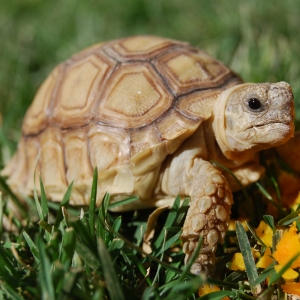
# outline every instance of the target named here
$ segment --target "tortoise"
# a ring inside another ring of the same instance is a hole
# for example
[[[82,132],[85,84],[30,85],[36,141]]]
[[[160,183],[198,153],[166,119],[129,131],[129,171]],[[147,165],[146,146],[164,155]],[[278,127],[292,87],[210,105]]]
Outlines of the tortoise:
[[[236,183],[228,173],[222,171],[213,161],[221,164],[232,171],[245,186],[259,179],[264,174],[264,168],[259,165],[257,154],[260,150],[280,145],[288,141],[294,134],[294,114],[293,95],[290,85],[285,82],[271,83],[243,83],[240,77],[219,61],[185,42],[153,36],[133,36],[95,45],[73,56],[56,67],[41,86],[24,118],[21,136],[16,153],[1,173],[9,178],[7,182],[14,193],[20,197],[32,194],[34,186],[34,170],[41,175],[47,195],[52,201],[60,201],[69,184],[74,181],[70,203],[74,205],[88,205],[94,168],[98,169],[98,195],[97,202],[99,206],[106,190],[110,193],[112,203],[133,195],[140,197],[135,202],[119,207],[120,211],[162,206],[171,204],[177,195],[190,196],[191,200],[181,236],[186,263],[192,255],[201,234],[203,238],[203,246],[190,271],[198,274],[202,272],[213,274],[217,244],[223,241],[230,217],[233,191],[237,189]]]

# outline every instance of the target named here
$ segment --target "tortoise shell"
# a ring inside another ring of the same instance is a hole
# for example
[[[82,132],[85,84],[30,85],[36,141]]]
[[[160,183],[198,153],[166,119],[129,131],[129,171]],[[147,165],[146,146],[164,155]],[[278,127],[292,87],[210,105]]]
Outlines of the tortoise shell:
[[[183,42],[152,36],[135,36],[98,44],[79,53],[57,66],[41,86],[25,116],[22,129],[22,136],[15,155],[2,173],[9,176],[8,182],[14,192],[23,195],[31,194],[34,187],[34,170],[41,175],[48,197],[53,200],[60,201],[69,184],[74,181],[71,203],[77,205],[88,204],[93,173],[93,169],[97,167],[99,175],[99,203],[106,190],[117,197],[135,193],[142,199],[150,198],[154,184],[158,179],[159,169],[167,156],[177,150],[185,139],[192,135],[202,122],[210,117],[217,96],[225,89],[242,81],[227,67],[204,52]],[[143,202],[140,206],[152,206]]]

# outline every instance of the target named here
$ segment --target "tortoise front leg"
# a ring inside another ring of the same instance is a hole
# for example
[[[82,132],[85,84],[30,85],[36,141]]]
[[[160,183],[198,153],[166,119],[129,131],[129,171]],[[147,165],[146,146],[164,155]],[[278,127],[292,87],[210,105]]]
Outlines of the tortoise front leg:
[[[192,266],[191,272],[197,274],[204,272],[208,275],[213,275],[215,268],[215,252],[217,247],[217,243],[223,242],[230,218],[230,214],[232,201],[232,193],[226,180],[222,173],[213,167],[211,163],[197,158],[194,162],[191,172],[192,188],[189,194],[191,198],[191,202],[183,228],[183,232],[181,236],[184,243],[183,250],[186,255],[185,262],[189,260],[196,247],[200,236],[203,235],[203,244],[199,254]]]

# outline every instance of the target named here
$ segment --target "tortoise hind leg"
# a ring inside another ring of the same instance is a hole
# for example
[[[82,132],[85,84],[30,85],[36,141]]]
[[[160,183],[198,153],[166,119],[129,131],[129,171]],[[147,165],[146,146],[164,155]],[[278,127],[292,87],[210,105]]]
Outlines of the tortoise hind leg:
[[[199,254],[192,266],[191,272],[197,274],[204,272],[208,275],[213,275],[215,268],[215,253],[218,243],[223,242],[230,217],[230,212],[232,201],[232,194],[228,183],[222,173],[214,168],[211,163],[201,159],[195,159],[194,164],[191,171],[192,189],[189,194],[191,197],[191,202],[184,225],[181,237],[184,243],[183,250],[186,255],[185,261],[187,262],[190,258],[197,245],[200,236],[203,235],[203,244]]]

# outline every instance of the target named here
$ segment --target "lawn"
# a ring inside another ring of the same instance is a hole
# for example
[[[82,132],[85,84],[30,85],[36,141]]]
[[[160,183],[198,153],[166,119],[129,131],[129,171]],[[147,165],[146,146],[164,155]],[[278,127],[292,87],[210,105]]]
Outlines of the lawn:
[[[268,82],[287,81],[293,87],[296,109],[296,127],[300,129],[300,17],[300,5],[296,0],[274,1],[248,0],[213,1],[201,0],[108,0],[91,1],[69,0],[56,1],[44,0],[3,0],[0,8],[0,166],[4,165],[14,152],[20,136],[22,119],[39,86],[56,65],[82,49],[99,42],[130,35],[145,34],[158,35],[188,42],[202,49],[227,64],[247,82]],[[205,279],[188,275],[188,268],[182,270],[182,255],[178,238],[186,203],[180,208],[179,202],[170,213],[164,212],[162,216],[162,227],[168,228],[169,233],[165,236],[157,230],[152,257],[143,257],[136,245],[141,245],[141,233],[145,228],[148,212],[124,214],[120,217],[107,212],[108,202],[99,209],[92,206],[86,209],[83,219],[77,218],[78,213],[71,206],[62,216],[60,207],[47,202],[43,197],[38,212],[39,226],[31,220],[24,225],[24,230],[15,235],[2,233],[3,246],[0,250],[0,297],[15,299],[129,299],[196,299],[195,292]],[[274,193],[278,192],[274,183],[273,163],[266,159],[265,163],[270,169],[266,180],[234,196],[237,204],[233,216],[237,218],[247,203],[247,199],[251,197],[256,215],[249,221],[255,229],[266,213],[260,204],[273,198],[264,188],[273,183]],[[234,299],[255,299],[250,294],[243,296],[246,273],[239,270],[224,283],[223,278],[219,278],[227,290],[237,291],[229,295]],[[163,246],[172,260],[171,266],[161,262]],[[275,222],[287,216],[288,212],[277,208]],[[295,215],[288,217],[284,225],[289,224]],[[254,234],[251,246],[259,242]],[[279,284],[283,279],[279,277],[272,280]],[[32,201],[32,210],[35,210],[36,201]],[[15,220],[16,225],[20,230],[22,225]],[[135,237],[129,241],[122,236]],[[145,276],[149,267],[152,273]],[[4,205],[4,215],[9,212]],[[280,289],[279,300],[284,295]],[[2,188],[6,200],[7,191]],[[52,217],[48,221],[48,210]],[[266,220],[272,228],[272,221]],[[244,231],[240,229],[240,239]],[[260,244],[259,251],[264,251]],[[18,289],[13,288],[17,282]],[[81,244],[75,241],[80,238]]]

